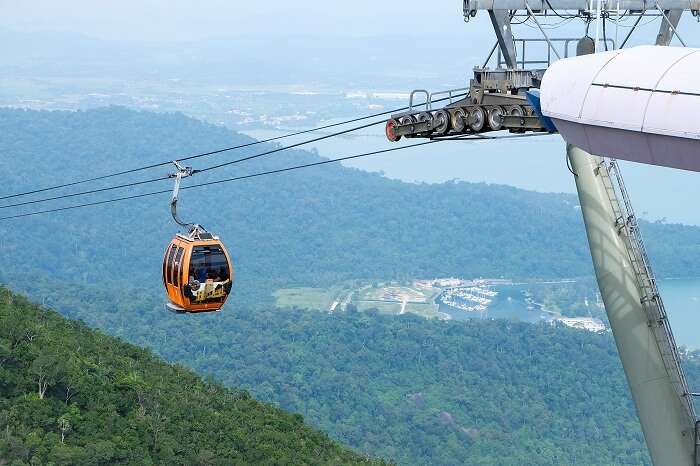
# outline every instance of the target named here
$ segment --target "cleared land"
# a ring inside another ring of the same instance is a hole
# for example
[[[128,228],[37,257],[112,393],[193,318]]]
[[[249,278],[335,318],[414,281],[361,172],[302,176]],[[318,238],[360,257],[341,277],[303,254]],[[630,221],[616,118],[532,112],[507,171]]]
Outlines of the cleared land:
[[[277,306],[287,308],[305,308],[323,310],[329,310],[335,299],[337,293],[335,289],[313,288],[290,288],[277,290],[274,294]]]
[[[398,315],[404,313],[412,313],[427,318],[448,318],[447,315],[438,311],[439,306],[433,301],[440,291],[436,288],[419,287],[393,283],[387,284],[363,284],[356,283],[330,288],[291,288],[277,290],[274,294],[277,306],[283,308],[291,308],[295,307],[337,312],[345,311],[348,305],[353,305],[360,311],[374,309],[385,314]]]

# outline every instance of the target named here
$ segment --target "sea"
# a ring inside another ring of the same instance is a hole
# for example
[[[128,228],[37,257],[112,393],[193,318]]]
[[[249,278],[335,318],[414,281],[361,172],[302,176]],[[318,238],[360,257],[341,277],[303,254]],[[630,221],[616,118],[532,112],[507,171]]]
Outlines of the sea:
[[[659,288],[677,344],[692,349],[700,349],[700,278],[688,278],[684,279],[663,279],[658,281]],[[468,312],[442,305],[440,311],[446,313],[456,320],[464,320],[472,318],[500,318],[534,323],[553,319],[553,314],[527,298],[528,291],[537,284],[524,284],[502,285],[489,287],[499,293],[484,312]],[[595,306],[596,302],[591,302],[590,306]]]

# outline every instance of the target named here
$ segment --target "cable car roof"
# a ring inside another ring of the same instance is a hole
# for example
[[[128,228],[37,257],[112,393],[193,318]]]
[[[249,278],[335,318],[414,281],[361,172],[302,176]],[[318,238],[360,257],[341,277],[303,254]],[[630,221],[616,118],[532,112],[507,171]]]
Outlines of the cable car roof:
[[[700,171],[700,94],[700,81],[697,77],[700,69],[700,49],[651,46],[641,46],[556,61],[544,75],[541,88],[542,114],[551,118],[566,141],[592,153],[644,163]]]

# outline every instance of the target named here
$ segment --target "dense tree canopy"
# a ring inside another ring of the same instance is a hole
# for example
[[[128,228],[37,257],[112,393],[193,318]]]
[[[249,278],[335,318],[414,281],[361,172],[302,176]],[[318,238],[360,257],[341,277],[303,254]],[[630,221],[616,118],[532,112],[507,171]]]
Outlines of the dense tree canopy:
[[[537,325],[496,320],[457,322],[428,321],[411,315],[396,317],[370,313],[333,314],[277,310],[227,316],[229,332],[216,332],[197,344],[172,347],[166,355],[178,361],[190,354],[190,364],[201,373],[213,373],[227,384],[249,388],[256,396],[296,412],[340,441],[364,452],[395,459],[402,464],[539,465],[568,465],[649,464],[643,439],[611,334],[597,334],[544,323]],[[687,354],[685,359],[692,387],[700,387],[698,354]]]
[[[29,465],[47,464],[72,466],[113,464],[146,465],[315,464],[371,464],[371,461],[343,449],[323,434],[309,428],[299,414],[290,414],[254,400],[245,391],[228,389],[212,381],[204,381],[182,366],[167,364],[149,352],[87,328],[84,324],[66,320],[0,288],[0,464]]]

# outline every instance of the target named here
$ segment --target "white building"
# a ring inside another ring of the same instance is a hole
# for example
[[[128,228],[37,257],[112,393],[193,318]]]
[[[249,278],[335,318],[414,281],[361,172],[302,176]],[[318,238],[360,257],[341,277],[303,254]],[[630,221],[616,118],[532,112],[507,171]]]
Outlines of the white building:
[[[601,320],[589,317],[558,317],[554,320],[562,323],[567,326],[593,332],[601,332],[606,330],[605,326]]]

